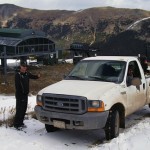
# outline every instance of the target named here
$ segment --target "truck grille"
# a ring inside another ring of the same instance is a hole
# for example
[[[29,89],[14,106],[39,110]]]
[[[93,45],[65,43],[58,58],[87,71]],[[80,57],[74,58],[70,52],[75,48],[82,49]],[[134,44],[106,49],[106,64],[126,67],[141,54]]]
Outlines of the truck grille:
[[[84,97],[69,95],[54,94],[44,93],[42,96],[43,104],[44,106],[43,107],[45,110],[59,112],[67,113],[80,114],[85,113],[86,109],[86,105],[87,99]]]

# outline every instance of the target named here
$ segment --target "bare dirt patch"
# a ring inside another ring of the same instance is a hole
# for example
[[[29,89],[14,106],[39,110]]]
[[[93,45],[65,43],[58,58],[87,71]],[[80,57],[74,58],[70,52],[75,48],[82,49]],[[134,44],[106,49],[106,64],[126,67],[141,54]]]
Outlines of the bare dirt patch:
[[[34,66],[29,66],[28,69],[32,74],[38,74],[40,71],[41,76],[42,77],[37,80],[30,80],[30,93],[36,95],[38,91],[47,86],[57,82],[63,79],[65,75],[69,73],[73,67],[73,64],[55,64],[57,65],[49,66],[42,66],[38,67]],[[12,94],[12,96],[15,92],[15,85],[14,81],[15,75],[15,71],[14,71],[10,73],[7,73],[7,84],[2,84],[4,81],[4,77],[1,73],[0,76],[0,94]]]

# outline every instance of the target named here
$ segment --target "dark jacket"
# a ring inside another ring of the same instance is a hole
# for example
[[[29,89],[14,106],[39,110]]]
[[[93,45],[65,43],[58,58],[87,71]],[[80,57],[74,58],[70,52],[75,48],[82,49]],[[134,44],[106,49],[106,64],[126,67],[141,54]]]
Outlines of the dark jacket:
[[[38,76],[37,75],[33,75],[29,72],[21,73],[22,72],[17,72],[15,76],[15,81],[16,95],[27,94],[29,93],[29,79],[38,79]]]

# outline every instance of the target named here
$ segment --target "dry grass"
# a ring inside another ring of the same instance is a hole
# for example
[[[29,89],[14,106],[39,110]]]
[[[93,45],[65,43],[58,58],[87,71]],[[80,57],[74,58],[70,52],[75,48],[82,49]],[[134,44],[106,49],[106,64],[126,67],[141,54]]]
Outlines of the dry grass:
[[[64,75],[69,73],[73,67],[73,64],[56,64],[58,65],[48,66],[42,66],[38,67],[34,66],[35,67],[31,66],[28,68],[31,73],[36,74],[40,72],[41,76],[41,78],[37,80],[30,80],[30,90],[31,94],[37,94],[38,91],[47,86],[57,82],[63,79]],[[0,94],[14,94],[15,92],[15,85],[14,80],[15,72],[11,73],[8,73],[7,76],[7,84],[0,84]],[[4,77],[1,73],[0,75],[0,83],[3,83],[4,81]]]
[[[5,119],[4,117],[3,120],[0,120],[0,126],[2,126],[2,125],[6,127],[7,128],[8,127],[12,127],[13,125],[14,118],[14,114],[12,114],[9,118]],[[27,119],[32,118],[37,119],[37,118],[34,111],[30,112],[28,112],[25,117],[25,119]]]

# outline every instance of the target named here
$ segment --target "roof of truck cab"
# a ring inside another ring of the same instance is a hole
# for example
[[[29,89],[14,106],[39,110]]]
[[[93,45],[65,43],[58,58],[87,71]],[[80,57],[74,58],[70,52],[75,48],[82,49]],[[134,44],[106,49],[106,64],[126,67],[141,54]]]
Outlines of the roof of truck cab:
[[[82,60],[113,60],[124,61],[128,61],[137,59],[137,57],[131,56],[98,56],[94,57],[89,57]]]

